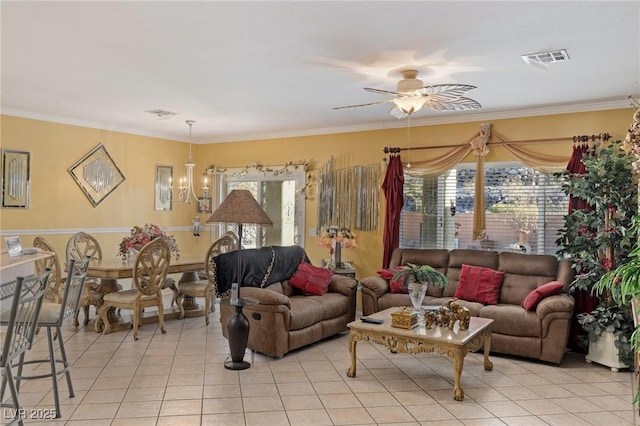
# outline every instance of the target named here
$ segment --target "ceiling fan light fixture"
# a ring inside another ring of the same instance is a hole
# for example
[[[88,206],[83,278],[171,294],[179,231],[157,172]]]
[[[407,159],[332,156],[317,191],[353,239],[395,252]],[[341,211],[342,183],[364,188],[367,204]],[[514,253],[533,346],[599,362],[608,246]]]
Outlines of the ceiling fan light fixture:
[[[392,100],[396,107],[406,114],[411,114],[420,110],[425,104],[427,100],[427,97],[422,95],[413,95],[409,96],[404,96],[398,97]]]

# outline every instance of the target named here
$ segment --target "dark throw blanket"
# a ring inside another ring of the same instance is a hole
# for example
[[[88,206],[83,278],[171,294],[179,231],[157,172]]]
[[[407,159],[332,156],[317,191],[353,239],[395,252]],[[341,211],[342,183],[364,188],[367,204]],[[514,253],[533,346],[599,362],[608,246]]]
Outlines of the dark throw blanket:
[[[228,292],[231,288],[232,283],[239,282],[237,274],[238,268],[238,255],[240,255],[241,269],[241,287],[257,287],[264,288],[274,283],[289,279],[302,261],[310,262],[302,246],[273,246],[256,249],[247,249],[220,254],[214,257],[214,270],[218,296]]]

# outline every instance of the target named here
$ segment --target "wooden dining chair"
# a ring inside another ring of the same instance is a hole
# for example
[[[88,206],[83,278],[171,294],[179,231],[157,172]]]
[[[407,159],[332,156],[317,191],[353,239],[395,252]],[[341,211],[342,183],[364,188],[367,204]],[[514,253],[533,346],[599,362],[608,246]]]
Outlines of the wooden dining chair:
[[[204,313],[206,325],[209,325],[209,315],[213,310],[214,305],[213,300],[215,296],[214,288],[213,259],[218,254],[230,251],[237,250],[237,237],[232,233],[224,235],[213,243],[208,249],[204,260],[206,279],[197,281],[178,283],[178,294],[176,302],[180,310],[180,319],[184,318],[185,313],[183,305],[183,299],[185,295],[187,296],[204,298],[205,302],[205,309]]]
[[[71,237],[68,242],[66,248],[66,260],[67,264],[71,259],[84,260],[87,256],[91,259],[102,260],[102,250],[97,240],[92,236],[84,232],[78,232]],[[95,278],[87,278],[84,285],[85,289],[82,293],[79,303],[79,308],[74,317],[74,327],[79,325],[78,317],[80,308],[82,308],[84,313],[84,323],[85,327],[89,322],[89,316],[90,306],[95,306],[96,312],[101,304],[101,296],[99,290],[100,280]]]
[[[134,339],[138,341],[138,330],[142,308],[157,306],[158,316],[161,332],[166,333],[164,326],[164,311],[162,295],[162,290],[167,274],[170,261],[170,248],[162,239],[158,238],[143,246],[134,261],[132,281],[135,287],[131,289],[104,294],[98,313],[95,326],[98,332],[102,330],[104,334],[109,334],[110,328],[107,313],[110,308],[114,308],[132,310]]]
[[[35,274],[38,275],[43,274],[48,268],[50,272],[44,296],[44,302],[60,303],[62,296],[62,290],[64,287],[64,283],[62,279],[62,273],[59,258],[53,246],[43,237],[37,236],[33,242],[33,247],[37,248],[43,251],[54,253],[53,256],[35,261]]]

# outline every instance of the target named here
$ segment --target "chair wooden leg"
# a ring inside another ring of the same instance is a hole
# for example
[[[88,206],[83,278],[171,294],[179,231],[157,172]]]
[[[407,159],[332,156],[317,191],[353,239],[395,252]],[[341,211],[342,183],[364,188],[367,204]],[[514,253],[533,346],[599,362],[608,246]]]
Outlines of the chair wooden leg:
[[[211,298],[209,295],[205,295],[205,308],[204,312],[205,320],[207,327],[209,324],[209,318],[211,307]]]
[[[164,325],[164,309],[162,301],[162,297],[160,295],[160,301],[158,304],[158,316],[160,328],[162,333],[166,335],[166,331]]]
[[[184,295],[181,293],[180,292],[176,298],[176,303],[179,308],[180,312],[180,317],[178,318],[183,319],[185,314],[183,303]]]
[[[133,332],[134,340],[138,340],[139,339],[138,330],[139,325],[139,321],[142,311],[140,307],[136,304],[134,304],[133,311]]]
[[[86,326],[89,323],[90,307],[89,305],[85,305],[87,306],[83,306],[84,320],[83,324]]]

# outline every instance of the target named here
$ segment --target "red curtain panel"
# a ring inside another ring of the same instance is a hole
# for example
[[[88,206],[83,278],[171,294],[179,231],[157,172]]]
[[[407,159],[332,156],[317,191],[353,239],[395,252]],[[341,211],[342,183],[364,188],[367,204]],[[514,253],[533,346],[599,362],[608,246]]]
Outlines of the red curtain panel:
[[[389,161],[386,174],[382,186],[386,200],[386,209],[383,238],[383,247],[384,245],[382,268],[387,267],[389,263],[393,250],[399,246],[400,215],[404,202],[403,196],[404,174],[400,155],[391,155]]]

